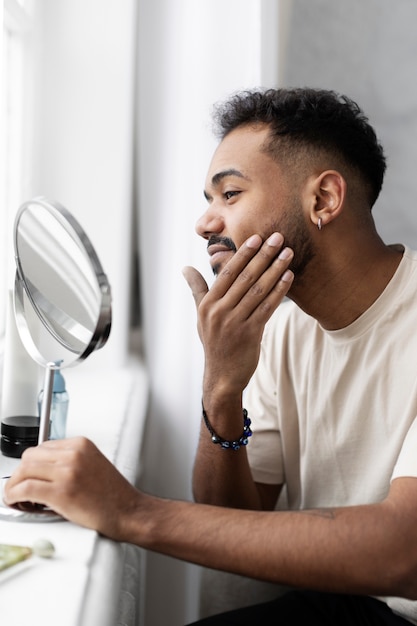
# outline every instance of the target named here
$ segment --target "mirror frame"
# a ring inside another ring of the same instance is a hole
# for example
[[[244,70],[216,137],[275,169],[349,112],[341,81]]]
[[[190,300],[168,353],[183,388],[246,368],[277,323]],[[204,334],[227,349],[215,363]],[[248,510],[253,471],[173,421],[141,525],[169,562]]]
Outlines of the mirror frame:
[[[94,351],[99,349],[106,343],[110,333],[112,313],[111,302],[112,298],[110,285],[97,254],[90,240],[74,216],[63,206],[57,202],[51,201],[44,197],[36,197],[22,204],[16,215],[13,234],[16,270],[14,307],[19,333],[24,335],[24,342],[32,358],[41,365],[46,365],[47,361],[39,352],[32,338],[29,330],[26,326],[25,315],[24,294],[27,297],[43,325],[59,344],[68,349],[68,347],[50,326],[35,301],[28,286],[19,256],[18,227],[23,214],[31,205],[38,205],[53,215],[80,246],[85,250],[97,279],[101,300],[96,326],[88,344],[85,348],[68,366],[72,365],[83,360]],[[30,349],[26,344],[30,342]]]

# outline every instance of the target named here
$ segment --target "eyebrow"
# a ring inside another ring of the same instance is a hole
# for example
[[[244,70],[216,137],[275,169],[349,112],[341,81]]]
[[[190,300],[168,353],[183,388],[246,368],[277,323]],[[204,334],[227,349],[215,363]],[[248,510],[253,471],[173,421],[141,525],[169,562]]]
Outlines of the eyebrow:
[[[230,169],[220,171],[213,175],[211,181],[211,185],[214,189],[219,185],[221,181],[225,178],[232,176],[238,177],[247,180],[251,180],[240,171],[231,167]],[[211,196],[204,190],[203,192],[206,199],[209,200]]]

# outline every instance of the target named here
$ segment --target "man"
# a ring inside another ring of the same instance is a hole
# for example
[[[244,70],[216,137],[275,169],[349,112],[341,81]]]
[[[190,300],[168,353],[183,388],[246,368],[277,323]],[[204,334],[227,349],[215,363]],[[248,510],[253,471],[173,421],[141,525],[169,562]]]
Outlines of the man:
[[[295,89],[237,94],[218,111],[221,139],[210,166],[205,187],[208,209],[196,226],[199,234],[207,240],[211,264],[217,277],[211,290],[193,267],[184,271],[197,305],[199,333],[204,347],[203,420],[193,479],[196,503],[163,500],[140,492],[128,484],[89,441],[82,439],[49,442],[28,451],[5,489],[8,504],[29,500],[45,503],[70,520],[96,529],[115,540],[125,541],[204,565],[296,588],[275,602],[204,621],[208,624],[294,624],[304,620],[311,624],[417,624],[417,467],[416,444],[417,384],[414,367],[417,342],[414,296],[417,288],[417,255],[402,246],[387,246],[376,232],[371,209],[382,187],[386,158],[371,127],[355,103],[326,90]],[[287,293],[290,300],[278,307]]]

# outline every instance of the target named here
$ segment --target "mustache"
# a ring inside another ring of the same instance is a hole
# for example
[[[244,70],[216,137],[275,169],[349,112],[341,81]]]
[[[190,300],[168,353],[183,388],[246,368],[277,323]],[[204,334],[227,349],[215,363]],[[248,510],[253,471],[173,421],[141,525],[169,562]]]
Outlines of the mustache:
[[[231,251],[236,252],[237,250],[236,246],[232,239],[228,237],[223,237],[216,235],[212,235],[209,239],[207,245],[207,249],[212,245],[216,244],[220,244],[226,247],[231,250]]]

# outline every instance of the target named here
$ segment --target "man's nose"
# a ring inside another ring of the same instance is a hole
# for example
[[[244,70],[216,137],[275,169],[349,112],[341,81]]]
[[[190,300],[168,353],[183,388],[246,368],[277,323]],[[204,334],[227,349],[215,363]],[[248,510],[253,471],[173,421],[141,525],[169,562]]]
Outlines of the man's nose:
[[[210,236],[214,234],[220,234],[224,229],[224,221],[222,215],[211,205],[202,216],[198,220],[195,227],[197,234],[206,239],[209,239]]]

